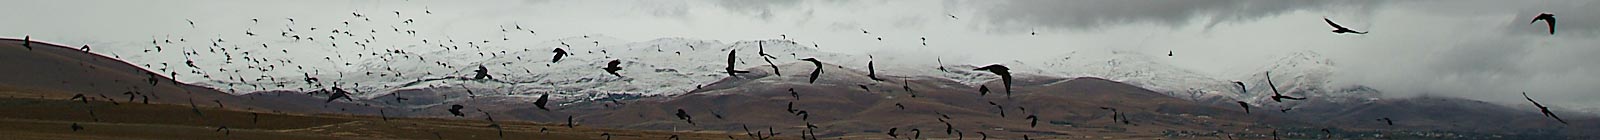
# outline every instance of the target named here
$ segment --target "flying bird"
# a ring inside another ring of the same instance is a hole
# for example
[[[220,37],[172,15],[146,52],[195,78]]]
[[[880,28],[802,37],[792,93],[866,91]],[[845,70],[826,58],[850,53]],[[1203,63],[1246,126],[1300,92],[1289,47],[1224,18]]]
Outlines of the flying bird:
[[[1242,81],[1235,80],[1231,81],[1231,82],[1238,86],[1241,90],[1241,93],[1247,93],[1248,91],[1245,85]]]
[[[1539,15],[1535,17],[1531,22],[1530,20],[1530,24],[1532,24],[1540,20],[1545,20],[1549,29],[1549,34],[1553,35],[1555,32],[1555,28],[1556,20],[1553,14],[1549,13],[1540,13]]]
[[[1563,120],[1551,112],[1548,108],[1548,107],[1544,106],[1533,100],[1529,97],[1527,96],[1526,92],[1523,92],[1523,94],[1527,100],[1534,104],[1535,106],[1539,108],[1543,115],[1555,119],[1563,124],[1567,124],[1567,122]]]
[[[1032,120],[1030,122],[1030,127],[1036,127],[1038,119],[1039,118],[1035,115],[1030,115],[1025,118],[1026,119]]]
[[[812,83],[814,83],[819,76],[823,69],[822,68],[822,63],[818,60],[814,58],[808,57],[809,58],[799,59],[804,61],[808,61],[814,64],[816,67],[813,72],[810,73],[809,81],[807,82]]]
[[[988,71],[995,74],[1000,76],[1002,78],[1007,94],[1008,98],[1012,90],[1011,89],[1012,77],[1009,72],[1009,68],[1005,66],[998,64],[993,64],[975,69],[973,70],[981,70]]]
[[[23,42],[23,46],[27,48],[27,49],[31,51],[33,48],[31,45],[31,35],[27,35],[24,40]]]
[[[891,128],[887,133],[887,135],[892,136],[890,137],[896,139],[898,138],[898,134],[896,134],[896,130],[897,132],[898,128]]]
[[[686,111],[682,109],[678,109],[676,114],[675,115],[681,120],[683,120],[692,125],[696,125],[695,124],[692,120],[692,116],[689,115]]]
[[[1334,33],[1339,34],[1347,33],[1360,34],[1365,34],[1369,32],[1362,32],[1354,30],[1344,27],[1341,26],[1336,23],[1325,17],[1324,19],[1328,24],[1334,28],[1336,29],[1331,31]]]
[[[1393,123],[1392,119],[1388,118],[1389,117],[1385,117],[1383,118],[1377,119],[1377,120],[1386,122],[1386,124],[1392,126],[1393,124]]]
[[[979,92],[981,97],[987,94],[991,90],[985,85],[980,85]]]
[[[608,66],[602,69],[606,70],[608,74],[609,73],[613,75],[618,77],[622,77],[620,74],[616,73],[618,71],[622,69],[622,68],[618,66],[621,62],[618,60],[612,60],[606,65]]]
[[[1286,96],[1281,94],[1275,87],[1273,83],[1270,78],[1270,72],[1265,72],[1267,81],[1268,85],[1269,83],[1269,88],[1272,88],[1274,95],[1269,97],[1276,102],[1281,102],[1281,99],[1299,100],[1303,100],[1307,98],[1301,97],[1297,98],[1297,97]]]
[[[77,123],[72,123],[70,126],[70,128],[71,130],[76,132],[77,131],[82,130],[85,128],[83,127]]]
[[[869,62],[867,67],[869,71],[868,70],[869,74],[867,75],[871,80],[878,81],[885,81],[882,79],[878,78],[875,72],[874,64],[871,55],[869,55]]]
[[[564,56],[568,55],[568,53],[564,50],[561,48],[555,48],[553,51],[555,54],[552,59],[552,63],[556,63],[557,62]]]
[[[488,74],[488,72],[487,68],[482,65],[479,65],[478,69],[473,71],[476,73],[476,74],[473,79],[485,79],[485,78],[489,79],[493,79],[492,75]]]
[[[450,109],[447,110],[453,115],[460,117],[464,117],[464,114],[460,111],[465,107],[463,106],[458,104],[456,105],[452,105]]]
[[[546,106],[548,103],[548,95],[550,94],[542,94],[539,99],[538,99],[533,103],[537,106],[536,107],[542,110],[549,111],[549,110]]]
[[[724,69],[728,75],[729,74],[732,77],[737,77],[736,73],[749,73],[749,71],[737,70],[736,68],[735,70],[736,58],[735,54],[736,50],[730,50],[730,52],[728,56],[727,67]]]
[[[1250,108],[1249,104],[1243,101],[1237,101],[1237,102],[1246,112],[1248,115],[1250,112]]]
[[[795,92],[793,88],[789,88],[788,91],[790,92],[791,96],[792,96],[796,99],[794,100],[799,100],[799,94],[796,92]]]

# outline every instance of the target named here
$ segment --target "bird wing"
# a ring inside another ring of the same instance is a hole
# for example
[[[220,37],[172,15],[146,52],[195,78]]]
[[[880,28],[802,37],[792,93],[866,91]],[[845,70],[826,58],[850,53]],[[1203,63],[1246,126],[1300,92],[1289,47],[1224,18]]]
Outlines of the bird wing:
[[[1331,26],[1337,29],[1348,29],[1339,25],[1327,18],[1324,18],[1325,22],[1329,24]]]
[[[614,60],[608,63],[609,68],[610,67],[617,67],[620,63],[620,61],[616,60]]]
[[[1523,96],[1524,94],[1525,99],[1529,101],[1535,105],[1540,108],[1544,108],[1545,107],[1535,101],[1530,98],[1532,97],[1528,97],[1526,93],[1524,91]]]
[[[1551,18],[1547,18],[1545,19],[1547,23],[1549,31],[1549,33],[1553,35],[1555,31],[1555,25],[1556,20],[1552,17]]]

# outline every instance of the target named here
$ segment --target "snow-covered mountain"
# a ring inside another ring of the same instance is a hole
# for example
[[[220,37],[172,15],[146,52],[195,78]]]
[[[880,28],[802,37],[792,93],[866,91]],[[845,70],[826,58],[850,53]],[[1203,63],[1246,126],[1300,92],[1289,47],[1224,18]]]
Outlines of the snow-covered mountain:
[[[1318,53],[1308,51],[1292,53],[1278,58],[1274,62],[1252,71],[1241,71],[1237,74],[1244,77],[1213,77],[1158,61],[1157,56],[1126,52],[1095,53],[1091,52],[1075,52],[1036,64],[1026,64],[1023,71],[1042,73],[1067,77],[1100,77],[1130,84],[1167,94],[1174,97],[1205,102],[1230,104],[1236,101],[1244,101],[1259,105],[1271,101],[1272,91],[1267,84],[1266,74],[1270,72],[1274,83],[1283,94],[1298,97],[1310,97],[1314,99],[1326,99],[1338,102],[1366,100],[1377,97],[1377,90],[1357,85],[1337,85],[1330,79],[1333,75],[1334,65],[1332,60],[1324,58]],[[1239,81],[1245,83],[1245,89],[1241,89],[1231,81]]]

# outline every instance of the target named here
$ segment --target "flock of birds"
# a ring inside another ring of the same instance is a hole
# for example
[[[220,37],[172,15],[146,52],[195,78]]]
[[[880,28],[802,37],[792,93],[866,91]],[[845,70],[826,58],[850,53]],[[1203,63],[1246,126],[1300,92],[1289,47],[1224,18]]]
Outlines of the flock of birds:
[[[262,72],[272,71],[280,66],[285,66],[296,63],[286,59],[272,59],[252,56],[250,51],[236,52],[229,51],[244,49],[236,45],[228,48],[219,44],[227,41],[221,38],[209,40],[212,45],[203,49],[209,49],[209,53],[224,55],[224,62],[230,64],[238,60],[242,63],[248,63],[250,70]],[[316,69],[309,69],[302,66],[296,66],[297,70],[305,72],[303,81],[317,89],[308,93],[316,95],[327,94],[326,102],[332,102],[340,99],[355,102],[351,97],[352,92],[339,88],[342,84],[335,82],[326,87],[323,81],[311,75],[317,73]],[[324,37],[334,48],[340,45],[334,41],[347,41],[364,48],[368,44],[378,41],[377,37],[370,35],[379,31],[372,29],[368,31],[369,35],[364,38],[356,37],[358,31],[335,29],[327,29],[332,35]],[[971,70],[978,71],[985,71],[1000,77],[1008,97],[1012,91],[1012,76],[1009,68],[1001,64],[991,64]],[[197,49],[185,46],[182,51],[186,65],[192,69],[186,73],[202,75],[207,78],[226,75],[214,75],[202,70],[191,57],[203,53]],[[316,41],[319,37],[298,34],[294,26],[295,18],[285,18],[288,22],[280,36],[291,41]],[[405,50],[389,49],[380,52],[362,53],[352,53],[358,56],[382,56],[384,60],[395,59],[411,59]],[[721,71],[731,77],[736,77],[752,71],[738,70],[737,63],[736,50],[729,49],[726,67]],[[815,83],[823,71],[823,61],[814,57],[807,57],[797,60],[809,62],[816,67],[809,75],[807,83]],[[1276,103],[1284,100],[1304,100],[1308,98],[1288,96],[1279,92],[1271,80],[1270,72],[1267,72],[1267,84],[1274,94],[1269,98]],[[253,80],[237,75],[230,75],[228,79],[239,81],[270,81],[280,87],[285,83],[294,81],[280,81],[276,78],[264,74]],[[611,75],[618,77],[626,77],[619,71],[623,70],[620,60],[613,59],[600,69]],[[1333,28],[1332,32],[1338,34],[1367,34],[1367,32],[1344,27],[1325,17],[1324,21]],[[478,80],[495,79],[486,66],[479,64],[469,80]],[[1543,20],[1548,24],[1552,36],[1555,32],[1555,19],[1553,14],[1541,12],[1531,23]],[[1565,124],[1568,122],[1562,120],[1545,107],[1523,93],[1526,99],[1540,109],[1543,115]],[[542,94],[533,104],[540,110],[551,111],[549,94]],[[676,109],[675,117],[690,125],[697,125],[694,118],[684,109]],[[143,51],[147,53],[164,51],[162,42],[173,45],[173,41],[170,37],[164,40],[154,39],[151,42],[155,47]],[[561,47],[557,47],[552,50],[551,63],[558,63],[563,57],[573,55]],[[454,38],[445,41],[421,39],[421,43],[434,42],[439,47],[448,50],[461,49],[459,45],[447,45],[443,42],[455,43]],[[177,77],[179,71],[167,69],[171,66],[163,61],[158,69],[150,64],[144,64],[145,67],[164,72],[170,77]],[[1111,112],[1115,122],[1129,123],[1126,116],[1118,112],[1116,108],[1102,107],[1100,108]],[[868,59],[866,78],[875,81],[885,81],[876,74],[872,61]],[[465,117],[465,106],[456,103],[447,110],[452,116]],[[820,128],[808,121],[802,137],[808,139],[817,139],[814,128]],[[488,113],[478,109],[491,124],[487,126],[501,131],[500,136],[504,136],[502,127]],[[954,133],[965,136],[947,121],[948,115],[940,114],[943,118],[938,119],[946,125],[946,134]],[[750,133],[746,126],[746,134],[757,139],[768,139],[778,134],[772,131],[770,127],[765,137],[760,132]],[[787,111],[804,119],[811,115],[807,111],[795,109],[792,101]],[[773,64],[771,59],[777,59],[765,52],[763,45],[758,47],[758,55],[769,64]],[[153,72],[147,72],[151,86],[157,85],[161,75]],[[899,128],[888,128],[886,134],[892,138],[897,139],[902,135]],[[1039,117],[1035,115],[1029,115],[1025,117],[1030,127],[1038,125]],[[372,17],[359,12],[352,12],[353,17],[370,22]],[[395,26],[391,26],[393,32],[415,35],[417,31],[408,29],[403,31]],[[150,98],[138,92],[128,92],[130,102],[134,100],[135,95],[143,96],[146,104]],[[911,134],[909,138],[918,139],[922,130],[913,128],[908,130]],[[79,100],[87,104],[90,97],[79,94],[68,100]],[[22,45],[31,51],[33,47],[30,36],[26,36]],[[466,41],[469,47],[478,47],[478,43],[488,43],[492,40],[482,40],[480,41]],[[991,90],[985,85],[981,85],[977,88],[981,95],[987,95]],[[1251,105],[1243,101],[1237,101],[1246,113],[1250,113]],[[1000,109],[999,116],[1006,116],[1003,106],[992,101],[988,103]],[[240,69],[217,68],[216,72],[229,72],[240,73]],[[530,29],[525,29],[519,25],[513,25],[514,30],[525,31],[531,34],[538,34]],[[204,116],[194,104],[193,99],[189,101],[195,115]],[[1245,83],[1238,81],[1232,81],[1243,93],[1246,89]],[[445,67],[453,68],[458,66],[435,60],[435,64]],[[565,127],[575,127],[574,118],[569,115]],[[478,52],[479,55],[492,55],[507,54],[503,51],[499,52]],[[390,74],[400,77],[401,73],[392,69],[387,73],[378,73],[385,76]],[[335,63],[339,60],[344,60],[346,56],[340,55],[340,59],[324,57],[327,61]],[[74,132],[84,129],[81,125],[74,123],[70,127]],[[789,91],[796,101],[800,98],[798,93],[792,87]],[[405,18],[399,24],[410,24],[417,21],[411,18]],[[1389,118],[1376,119],[1392,126],[1394,121]],[[219,126],[216,131],[229,134],[226,126]],[[85,106],[92,118],[99,121],[93,110]],[[259,35],[251,30],[246,30],[244,34],[251,37]],[[185,20],[193,28],[198,26],[194,20]],[[394,14],[397,19],[404,16],[397,9]],[[85,45],[78,50],[90,52],[89,46]],[[984,139],[988,139],[988,134],[976,131]],[[279,48],[281,53],[290,53],[288,48]],[[319,30],[315,27],[304,28],[309,32]],[[380,113],[386,121],[388,116],[380,109]],[[262,43],[260,48],[270,48],[269,44]],[[567,48],[573,47],[563,41],[561,45]],[[611,133],[603,133],[603,137],[610,138]],[[862,29],[862,34],[871,34],[866,29]],[[780,73],[774,64],[773,73]],[[259,22],[259,19],[251,18],[250,22]],[[345,25],[350,25],[351,21],[341,21]],[[396,98],[397,102],[406,100],[406,98]],[[186,39],[178,38],[178,42],[186,42]],[[678,135],[673,135],[668,139],[677,139]],[[927,37],[921,37],[925,46]],[[414,59],[428,61],[420,56]],[[940,70],[946,70],[940,61]],[[899,108],[904,109],[904,105],[896,103]],[[954,15],[950,15],[950,19],[959,19]],[[1291,108],[1286,108],[1279,111],[1287,112]],[[509,32],[503,25],[502,32]],[[240,55],[240,59],[235,59],[234,54]],[[1030,32],[1029,35],[1037,35],[1037,32]],[[424,10],[425,15],[433,12]],[[907,91],[911,90],[909,86],[904,86]],[[214,101],[221,107],[221,101]],[[884,38],[880,36],[874,39],[881,40]],[[714,114],[720,119],[722,114]],[[597,47],[600,41],[594,41]],[[867,86],[859,86],[865,90]],[[787,35],[780,35],[786,39]],[[351,65],[348,61],[344,65]],[[173,84],[180,84],[173,80]],[[368,75],[375,74],[369,71]],[[1170,51],[1169,56],[1173,55]]]

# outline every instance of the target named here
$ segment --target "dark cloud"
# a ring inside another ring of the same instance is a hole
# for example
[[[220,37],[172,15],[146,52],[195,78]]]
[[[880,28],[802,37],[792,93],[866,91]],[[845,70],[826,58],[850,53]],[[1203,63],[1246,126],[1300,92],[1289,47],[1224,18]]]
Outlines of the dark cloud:
[[[1292,1],[1270,0],[1199,0],[1165,1],[1128,0],[1112,1],[1040,1],[1019,0],[1015,1],[998,1],[990,7],[977,7],[987,9],[979,11],[992,23],[1003,26],[1042,26],[1060,29],[1089,29],[1133,23],[1151,23],[1159,25],[1178,26],[1188,25],[1192,21],[1203,18],[1207,27],[1221,23],[1253,20],[1299,10],[1325,8],[1335,6],[1352,6],[1363,10],[1350,12],[1355,13],[1369,12],[1380,2],[1374,1]]]

